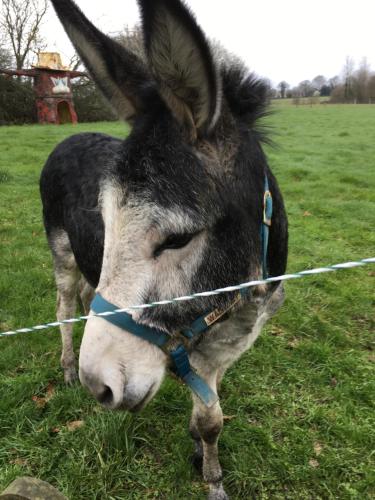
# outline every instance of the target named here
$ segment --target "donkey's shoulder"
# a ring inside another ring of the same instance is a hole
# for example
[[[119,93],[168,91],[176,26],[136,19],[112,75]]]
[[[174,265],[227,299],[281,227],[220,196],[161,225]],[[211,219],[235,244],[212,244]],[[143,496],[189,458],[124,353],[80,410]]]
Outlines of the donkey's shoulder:
[[[72,136],[64,140],[56,146],[49,156],[43,169],[41,175],[41,189],[46,184],[55,184],[58,179],[65,179],[65,182],[79,177],[83,180],[101,177],[105,171],[111,168],[120,150],[122,144],[121,140],[105,134],[95,133],[81,133]]]
[[[80,133],[69,137],[57,145],[48,158],[47,163],[52,159],[55,159],[60,156],[78,156],[90,154],[98,154],[103,155],[108,152],[112,153],[116,153],[119,149],[122,143],[122,140],[106,134],[98,133]]]

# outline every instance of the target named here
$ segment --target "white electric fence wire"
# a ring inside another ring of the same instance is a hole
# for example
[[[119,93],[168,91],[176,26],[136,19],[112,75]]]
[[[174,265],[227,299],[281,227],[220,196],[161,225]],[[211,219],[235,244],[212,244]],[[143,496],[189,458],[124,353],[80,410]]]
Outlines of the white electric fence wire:
[[[255,280],[234,286],[230,286],[210,291],[196,293],[191,295],[178,297],[173,299],[154,302],[147,304],[135,305],[122,309],[85,316],[47,323],[27,328],[23,328],[12,331],[0,333],[0,337],[12,336],[17,334],[26,333],[30,333],[60,326],[66,324],[76,323],[88,320],[92,318],[110,316],[119,313],[128,312],[134,310],[153,308],[153,307],[173,304],[179,302],[189,301],[198,298],[207,297],[241,290],[256,286],[274,282],[284,281],[302,278],[308,276],[365,266],[369,264],[375,264],[375,258],[369,258],[354,262],[348,262],[325,267],[302,271],[297,273],[284,275],[260,280]]]

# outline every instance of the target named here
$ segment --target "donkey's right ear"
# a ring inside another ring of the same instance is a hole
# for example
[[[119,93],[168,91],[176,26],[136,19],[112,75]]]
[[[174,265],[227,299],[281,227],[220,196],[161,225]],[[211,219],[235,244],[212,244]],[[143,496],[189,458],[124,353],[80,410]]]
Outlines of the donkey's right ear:
[[[177,120],[188,128],[192,139],[198,134],[205,134],[213,129],[219,116],[221,108],[221,79],[208,41],[193,15],[183,0],[138,0],[142,16],[146,52],[152,73],[159,85],[160,93]]]
[[[65,30],[90,74],[104,95],[121,118],[130,121],[144,109],[145,104],[142,98],[142,90],[148,82],[152,81],[143,62],[134,54],[121,45],[98,30],[84,15],[75,3],[71,0],[51,0],[58,16],[63,25]]]

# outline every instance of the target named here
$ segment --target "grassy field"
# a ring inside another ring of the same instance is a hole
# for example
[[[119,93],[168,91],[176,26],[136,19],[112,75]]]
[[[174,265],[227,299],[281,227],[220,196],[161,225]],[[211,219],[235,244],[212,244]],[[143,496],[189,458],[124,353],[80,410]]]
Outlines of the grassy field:
[[[227,417],[220,444],[225,486],[232,499],[375,499],[375,404],[374,266],[309,278],[287,284],[287,300],[282,310],[267,328],[254,347],[227,374],[221,391],[223,410]],[[155,399],[140,416],[104,412],[81,387],[65,388],[59,366],[60,344],[58,329],[46,332],[0,339],[0,490],[19,475],[37,476],[54,484],[71,500],[106,499],[204,499],[207,491],[188,461],[192,446],[187,430],[191,402],[187,389],[168,379]],[[278,148],[269,150],[270,163],[283,190],[290,221],[290,256],[288,270],[292,271],[375,256],[375,106],[320,106],[311,107],[282,106],[270,120],[275,129]],[[80,131],[102,131],[123,137],[125,130],[123,125],[116,123],[53,127],[0,127],[0,331],[27,326],[54,319],[55,293],[50,257],[43,232],[38,187],[39,173],[49,152],[63,138]],[[82,326],[76,329],[77,349],[82,332]]]

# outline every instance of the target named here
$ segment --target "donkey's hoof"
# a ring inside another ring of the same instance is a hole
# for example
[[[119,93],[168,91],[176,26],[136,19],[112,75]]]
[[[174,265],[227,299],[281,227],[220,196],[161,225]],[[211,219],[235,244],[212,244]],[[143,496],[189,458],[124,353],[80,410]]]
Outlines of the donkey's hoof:
[[[210,485],[210,492],[208,496],[208,500],[229,500],[229,497],[225,492],[222,485],[221,484],[218,486],[214,486]]]
[[[76,370],[73,366],[72,368],[68,368],[64,369],[64,378],[65,384],[70,386],[74,384],[74,383],[78,381],[78,375]]]

